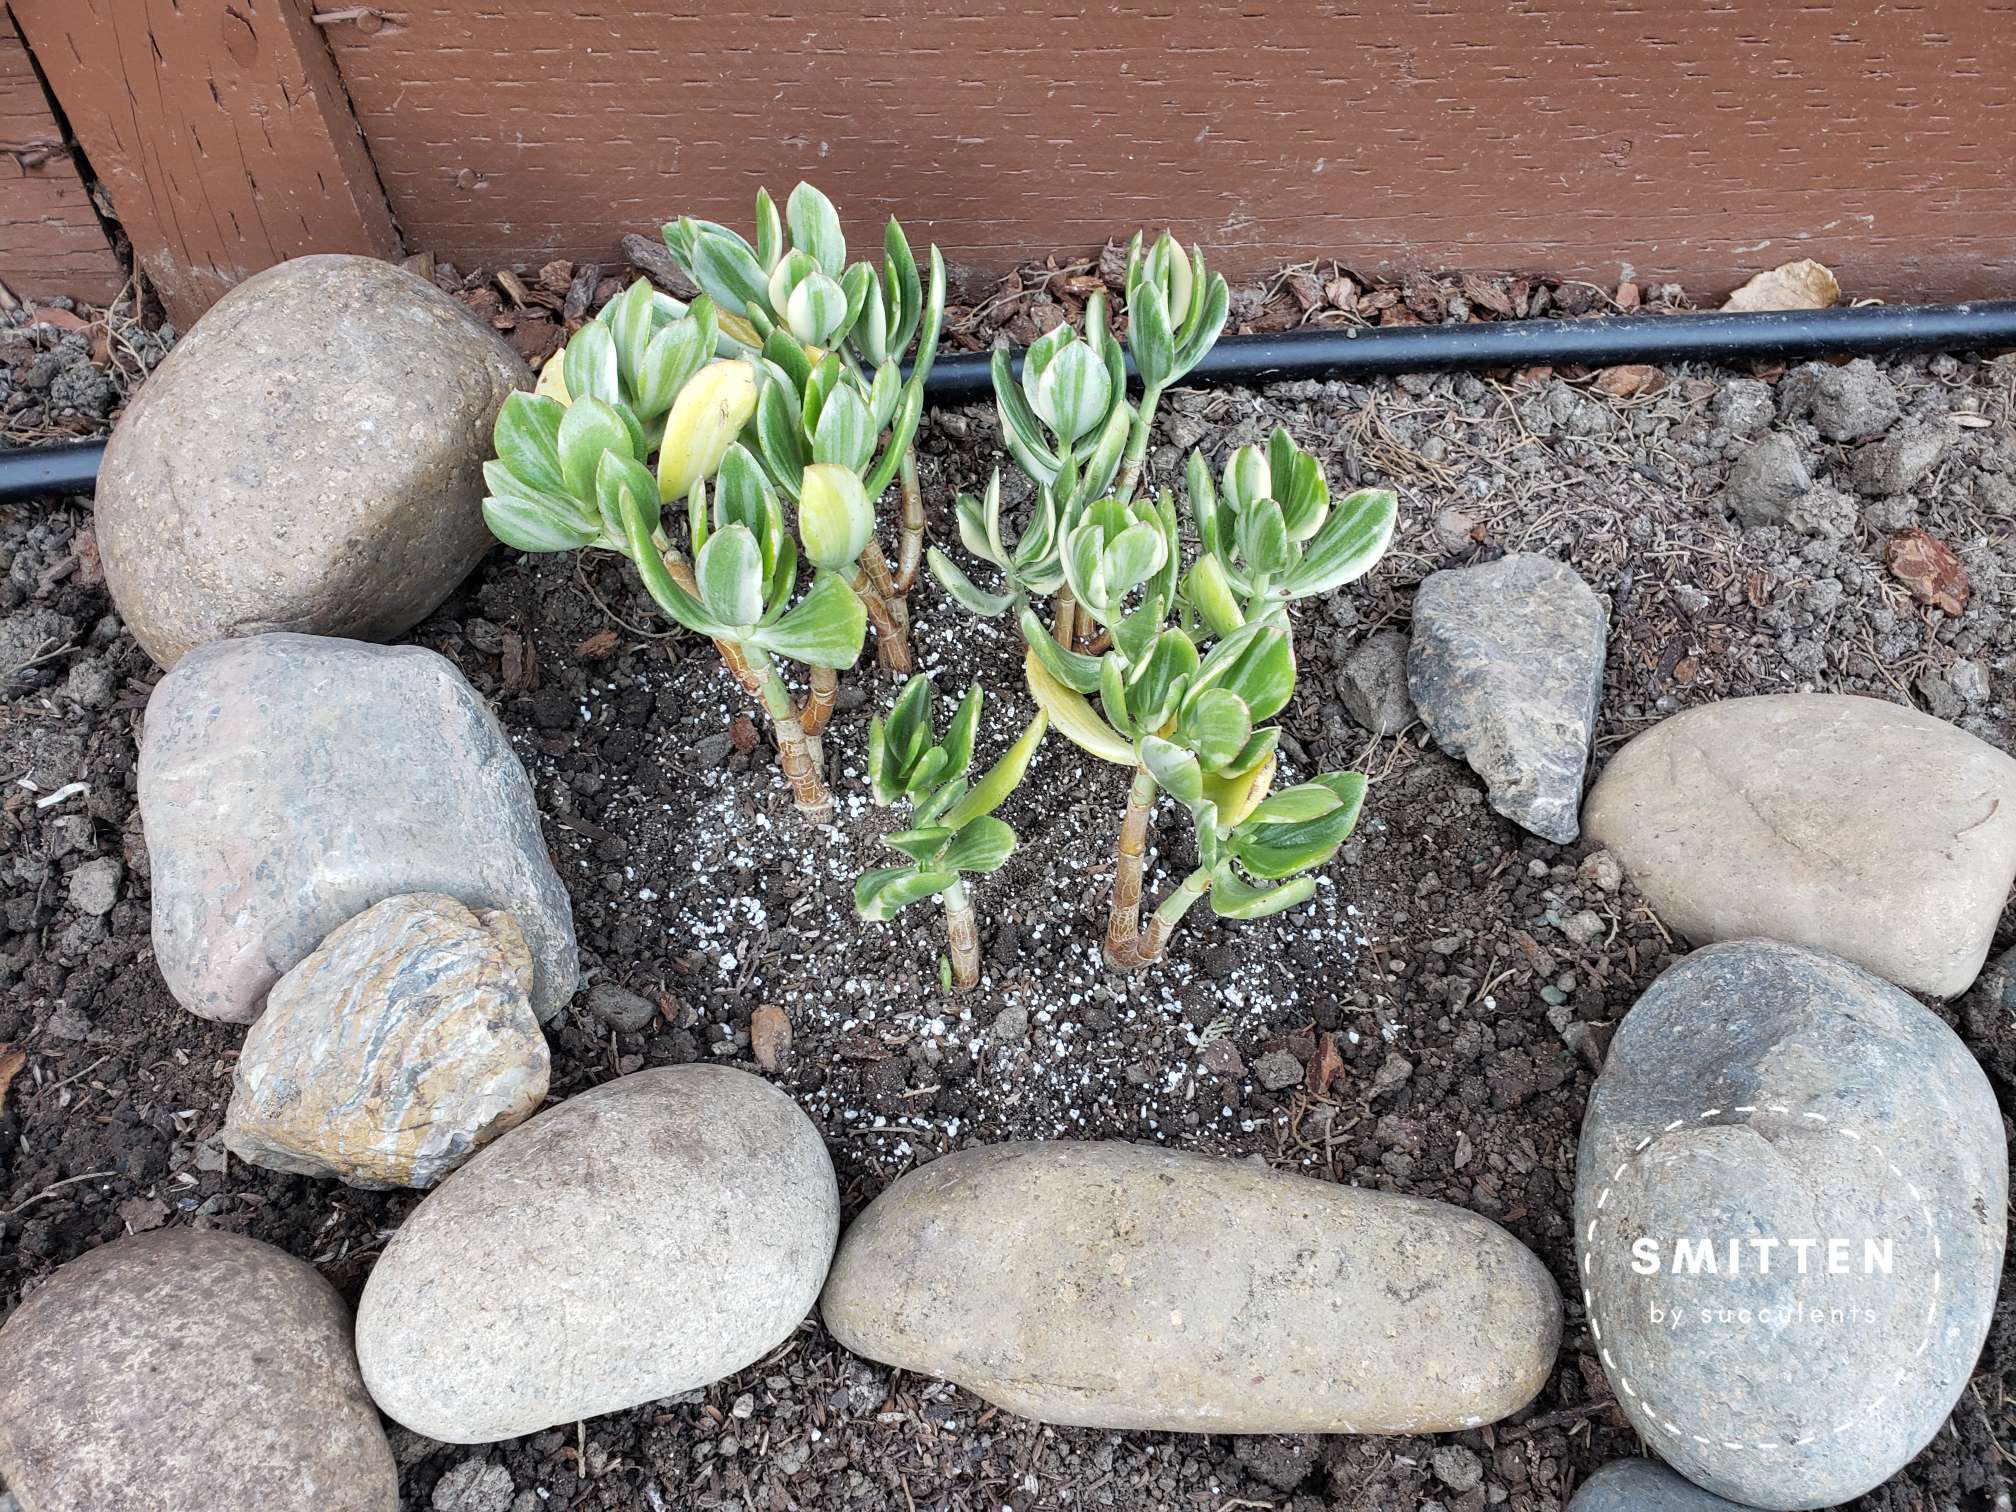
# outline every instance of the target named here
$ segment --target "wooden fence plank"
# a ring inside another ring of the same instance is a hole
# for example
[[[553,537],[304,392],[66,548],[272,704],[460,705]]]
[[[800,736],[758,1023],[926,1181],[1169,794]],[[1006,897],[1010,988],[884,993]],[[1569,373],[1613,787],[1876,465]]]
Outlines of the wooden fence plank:
[[[745,224],[753,187],[811,177],[840,201],[860,236],[892,209],[958,259],[995,271],[1051,248],[1085,249],[1138,224],[1170,220],[1237,271],[1332,253],[1356,268],[1461,267],[1684,281],[1698,296],[1726,288],[1751,270],[1808,255],[1836,264],[1852,292],[1919,297],[2008,292],[2015,284],[2016,0],[1800,0],[1044,0],[841,0],[749,6],[733,0],[395,0],[378,29],[333,26],[330,41],[408,241],[465,265],[612,257],[616,237],[683,209]]]
[[[149,276],[175,320],[186,323],[242,278],[289,257],[328,250],[397,256],[399,238],[319,28],[301,0],[12,0],[17,19]]]
[[[4,6],[0,6],[0,278],[15,294],[35,299],[61,295],[102,303],[114,298],[126,279],[121,261],[108,239],[21,40]]]

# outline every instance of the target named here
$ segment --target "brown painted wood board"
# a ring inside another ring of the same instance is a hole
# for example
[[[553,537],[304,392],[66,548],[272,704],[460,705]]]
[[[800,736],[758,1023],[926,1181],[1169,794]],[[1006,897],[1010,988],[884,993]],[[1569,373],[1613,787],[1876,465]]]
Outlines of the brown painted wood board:
[[[1698,295],[1725,289],[1756,269],[1806,255],[1832,263],[1851,293],[1928,298],[2016,291],[2016,0],[1398,0],[1124,0],[1111,4],[860,0],[747,7],[718,0],[399,0],[376,31],[332,25],[330,41],[408,243],[467,266],[613,257],[617,237],[683,210],[746,225],[753,188],[811,178],[835,196],[861,239],[891,210],[956,260],[994,272],[1053,249],[1087,250],[1139,224],[1171,223],[1236,272],[1328,255],[1362,271],[1461,268],[1684,282]]]
[[[5,7],[0,7],[0,280],[18,296],[34,299],[63,295],[103,304],[115,297],[126,279],[123,266],[105,231],[25,47]]]
[[[145,269],[173,317],[184,324],[244,277],[289,257],[328,250],[397,256],[400,242],[320,29],[301,0],[12,0],[18,20]]]

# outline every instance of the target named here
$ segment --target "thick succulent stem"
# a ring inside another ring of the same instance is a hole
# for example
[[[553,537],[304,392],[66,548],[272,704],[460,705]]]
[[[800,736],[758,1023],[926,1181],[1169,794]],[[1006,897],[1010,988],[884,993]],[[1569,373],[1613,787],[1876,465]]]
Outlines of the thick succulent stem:
[[[955,990],[970,990],[978,984],[980,968],[977,919],[962,878],[941,894],[946,921],[949,951]]]
[[[1129,439],[1119,474],[1111,494],[1124,503],[1132,499],[1144,465],[1155,411],[1161,397],[1159,389],[1146,389],[1143,394],[1139,408],[1130,427]]]
[[[1074,649],[1076,635],[1077,605],[1072,591],[1067,585],[1059,588],[1053,596],[1053,635],[1057,643],[1066,650]]]
[[[885,669],[907,674],[913,665],[907,637],[907,627],[899,623],[889,601],[878,592],[868,574],[857,564],[848,569],[847,582],[861,602],[875,631],[878,661]]]
[[[753,648],[743,648],[759,686],[759,696],[774,725],[781,766],[800,814],[816,825],[830,824],[834,816],[834,803],[819,766],[811,750],[796,705],[767,653]]]
[[[1145,967],[1161,959],[1171,935],[1191,907],[1211,886],[1211,873],[1201,868],[1192,873],[1156,908],[1141,936],[1136,963],[1136,967]]]
[[[1145,866],[1146,834],[1157,796],[1155,780],[1144,768],[1134,773],[1116,851],[1116,869],[1110,901],[1109,924],[1104,943],[1104,957],[1108,966],[1115,971],[1131,971],[1139,966],[1140,936],[1139,916]]]
[[[882,599],[887,610],[893,633],[884,637],[878,624],[877,649],[878,664],[886,670],[901,672],[909,670],[912,664],[908,642],[909,616],[907,600],[897,585],[879,541],[871,538],[861,554],[860,564],[874,593]]]
[[[894,585],[900,594],[907,595],[916,583],[923,560],[926,522],[923,497],[917,471],[914,447],[906,446],[900,463],[899,480],[903,505],[898,569]]]
[[[837,697],[838,675],[832,668],[814,667],[810,669],[809,693],[801,718],[803,730],[808,738],[816,739],[822,736],[833,714]]]

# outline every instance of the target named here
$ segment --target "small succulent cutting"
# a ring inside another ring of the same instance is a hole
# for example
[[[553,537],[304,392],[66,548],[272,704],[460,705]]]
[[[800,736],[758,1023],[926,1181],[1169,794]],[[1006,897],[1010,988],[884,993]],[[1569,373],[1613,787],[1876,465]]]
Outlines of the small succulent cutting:
[[[968,990],[979,981],[978,923],[965,878],[997,871],[1018,845],[1013,829],[992,815],[1022,781],[1044,733],[1047,719],[1040,713],[996,764],[974,782],[967,779],[984,699],[977,683],[966,691],[941,740],[933,737],[930,713],[932,683],[921,675],[910,679],[887,716],[870,722],[867,776],[879,805],[908,804],[911,828],[884,836],[885,843],[908,858],[905,864],[868,871],[857,880],[854,903],[863,920],[884,922],[923,898],[939,897],[945,914],[952,986]]]
[[[1388,550],[1397,520],[1397,497],[1389,490],[1359,489],[1333,504],[1324,470],[1316,457],[1296,444],[1284,428],[1276,428],[1266,445],[1237,448],[1225,462],[1221,487],[1215,487],[1201,452],[1192,451],[1187,468],[1188,506],[1202,549],[1183,581],[1182,601],[1214,634],[1227,635],[1249,621],[1274,614],[1288,602],[1327,593],[1364,575]]]
[[[934,361],[945,296],[945,267],[937,247],[930,248],[928,280],[921,275],[906,235],[893,216],[885,229],[882,266],[847,261],[847,246],[836,209],[826,195],[804,182],[791,192],[782,215],[767,191],[757,191],[755,242],[722,225],[687,217],[662,228],[667,246],[696,285],[733,316],[733,332],[790,384],[801,406],[810,409],[843,386],[852,390],[890,435],[885,462],[864,475],[871,503],[899,479],[902,502],[898,566],[892,569],[878,540],[871,536],[860,557],[869,584],[885,604],[896,635],[878,634],[878,656],[887,668],[907,669],[907,598],[922,562],[925,516],[913,445],[926,380]],[[780,413],[766,417],[762,445],[773,480],[795,499],[797,471],[817,457],[817,412],[779,427]],[[907,382],[899,367],[915,341],[915,361]]]
[[[818,824],[831,821],[831,796],[777,662],[794,661],[815,669],[843,670],[857,660],[867,632],[865,611],[842,577],[823,569],[794,605],[799,558],[775,492],[737,437],[756,411],[762,376],[747,360],[716,358],[715,314],[709,300],[661,322],[647,286],[637,285],[620,302],[635,300],[636,319],[591,322],[571,337],[561,365],[562,395],[513,393],[501,409],[492,434],[496,457],[485,465],[485,519],[499,540],[530,553],[602,548],[628,557],[660,610],[680,626],[714,640],[730,670],[772,718],[783,769],[800,812]],[[664,503],[685,499],[691,560],[673,546],[664,527]],[[719,474],[710,512],[707,481]]]

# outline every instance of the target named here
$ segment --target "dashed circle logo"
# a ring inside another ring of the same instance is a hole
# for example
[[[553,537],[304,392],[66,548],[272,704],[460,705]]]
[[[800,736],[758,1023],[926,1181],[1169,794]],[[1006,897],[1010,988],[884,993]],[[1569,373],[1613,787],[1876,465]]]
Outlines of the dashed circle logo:
[[[1868,1359],[1920,1361],[1938,1338],[1945,1292],[1941,1243],[1930,1203],[1870,1131],[1823,1114],[1766,1104],[1706,1108],[1644,1137],[1598,1179],[1579,1239],[1579,1268],[1592,1337],[1619,1399],[1654,1439],[1760,1454],[1786,1453],[1865,1426],[1891,1403],[1910,1377],[1909,1368],[1871,1374],[1855,1364]]]

